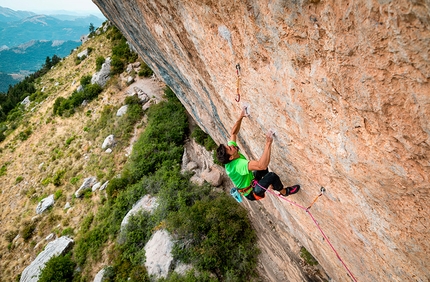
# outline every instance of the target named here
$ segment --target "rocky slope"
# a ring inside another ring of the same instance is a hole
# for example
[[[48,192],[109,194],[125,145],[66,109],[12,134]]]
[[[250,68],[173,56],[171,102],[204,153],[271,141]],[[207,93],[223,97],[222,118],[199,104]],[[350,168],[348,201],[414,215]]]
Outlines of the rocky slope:
[[[238,1],[168,1],[137,1],[93,0],[108,19],[115,23],[154,71],[172,88],[199,125],[219,143],[226,142],[231,128],[244,105],[249,105],[251,116],[243,122],[240,137],[240,148],[251,158],[259,158],[264,142],[263,132],[273,128],[276,132],[270,168],[279,174],[286,184],[300,183],[304,189],[293,200],[306,208],[318,194],[322,185],[328,190],[312,207],[311,212],[351,272],[347,272],[310,217],[304,210],[272,196],[259,203],[246,203],[257,226],[261,226],[261,240],[269,259],[264,262],[267,276],[274,281],[273,269],[277,266],[286,278],[292,270],[283,267],[288,251],[274,252],[288,248],[283,236],[292,235],[313,254],[331,277],[337,281],[348,281],[353,273],[357,281],[426,281],[430,279],[430,270],[427,263],[429,249],[428,216],[430,161],[430,90],[429,86],[430,68],[430,21],[428,1],[274,1],[260,0]],[[240,101],[236,102],[237,75],[235,67],[239,63],[241,68],[239,88]],[[273,225],[269,227],[267,215]]]
[[[129,137],[116,138],[117,144],[108,154],[102,147],[104,139],[112,133],[112,126],[122,117],[108,118],[102,127],[98,127],[98,122],[106,109],[111,109],[114,114],[123,105],[126,97],[136,92],[144,91],[152,99],[159,101],[163,95],[164,83],[155,79],[135,76],[135,82],[129,84],[126,79],[137,71],[129,65],[129,71],[120,76],[115,76],[110,79],[97,99],[78,108],[73,116],[63,117],[53,114],[53,105],[58,97],[69,97],[80,85],[81,77],[96,73],[96,58],[100,56],[106,58],[112,56],[112,41],[107,38],[107,33],[91,38],[70,55],[37,80],[35,84],[39,96],[46,95],[43,99],[30,102],[8,122],[9,128],[14,128],[0,146],[0,281],[16,281],[20,275],[24,275],[23,270],[33,262],[51,240],[64,236],[75,237],[79,230],[83,218],[97,211],[98,207],[103,204],[104,192],[96,191],[89,197],[76,198],[75,193],[87,177],[94,176],[102,183],[111,178],[120,172],[130,153],[131,147],[144,128],[144,120],[138,122]],[[40,202],[50,195],[54,195],[55,202],[50,209],[39,214],[38,209]],[[76,57],[89,48],[93,50],[87,57],[77,64]],[[52,182],[55,177],[58,181],[57,186]],[[92,278],[101,268],[97,268]],[[101,260],[100,265],[106,262]]]

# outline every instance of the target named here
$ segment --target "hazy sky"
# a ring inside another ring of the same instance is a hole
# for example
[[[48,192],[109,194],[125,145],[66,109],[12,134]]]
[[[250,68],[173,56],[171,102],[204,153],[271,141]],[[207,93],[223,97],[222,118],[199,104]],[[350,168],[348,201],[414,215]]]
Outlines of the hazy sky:
[[[15,10],[32,11],[36,12],[40,11],[44,11],[63,10],[80,12],[85,11],[92,11],[100,13],[98,7],[90,0],[0,0],[0,6],[8,8]]]

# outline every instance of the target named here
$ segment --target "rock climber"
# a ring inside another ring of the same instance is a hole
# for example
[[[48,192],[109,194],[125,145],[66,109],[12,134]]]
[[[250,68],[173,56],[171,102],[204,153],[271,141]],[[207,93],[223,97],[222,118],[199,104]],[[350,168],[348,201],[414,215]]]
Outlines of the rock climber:
[[[279,177],[276,173],[268,171],[268,166],[270,161],[271,147],[273,140],[273,133],[270,132],[266,134],[266,141],[263,153],[259,160],[252,160],[248,161],[240,152],[236,142],[238,133],[241,127],[242,119],[247,116],[246,109],[245,107],[241,113],[239,118],[232,128],[230,140],[227,145],[220,144],[217,150],[217,157],[218,161],[224,164],[227,174],[241,195],[252,201],[264,198],[266,190],[270,186],[275,190],[285,197],[298,192],[300,188],[300,185],[295,185],[291,187],[284,187]]]

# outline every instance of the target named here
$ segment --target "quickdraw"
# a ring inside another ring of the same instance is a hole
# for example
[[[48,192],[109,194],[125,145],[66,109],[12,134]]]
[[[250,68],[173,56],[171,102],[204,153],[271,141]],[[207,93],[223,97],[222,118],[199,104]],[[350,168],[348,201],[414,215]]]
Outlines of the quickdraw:
[[[240,63],[236,64],[236,70],[237,78],[236,87],[237,91],[236,91],[237,93],[237,97],[236,95],[235,101],[238,102],[240,101],[240,94],[239,90],[240,86],[240,64],[238,64]]]
[[[318,198],[322,196],[325,191],[326,191],[324,187],[321,187],[320,192],[320,193],[314,200],[307,208],[306,211],[310,211],[309,210],[312,206],[318,199]]]

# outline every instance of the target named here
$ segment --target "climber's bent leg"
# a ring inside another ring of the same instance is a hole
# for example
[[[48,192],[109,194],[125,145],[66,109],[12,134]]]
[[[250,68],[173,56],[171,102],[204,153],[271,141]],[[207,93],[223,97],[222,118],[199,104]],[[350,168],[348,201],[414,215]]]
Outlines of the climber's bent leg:
[[[255,180],[259,181],[268,173],[269,173],[268,169],[263,170],[253,171],[254,178]]]
[[[272,185],[274,190],[279,191],[283,190],[283,185],[279,177],[276,173],[272,172],[268,172],[259,180],[258,181],[259,186],[258,184],[254,188],[254,192],[258,195],[264,195],[264,194],[266,190],[260,187],[261,186],[267,189],[271,185]]]

